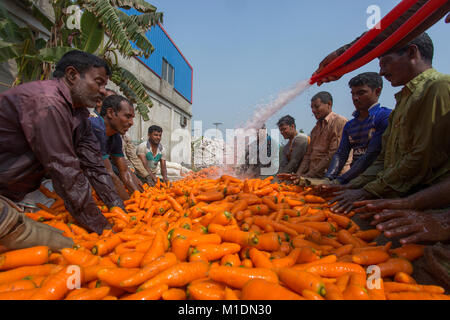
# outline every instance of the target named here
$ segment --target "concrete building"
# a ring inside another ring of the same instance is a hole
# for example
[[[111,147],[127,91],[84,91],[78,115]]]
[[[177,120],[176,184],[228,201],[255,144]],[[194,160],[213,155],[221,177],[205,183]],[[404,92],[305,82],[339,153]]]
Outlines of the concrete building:
[[[193,69],[180,50],[160,24],[147,31],[146,35],[156,50],[148,59],[138,58],[125,59],[119,55],[119,64],[134,74],[138,80],[142,82],[151,98],[154,106],[149,111],[150,120],[145,122],[137,111],[136,113],[135,123],[129,132],[135,144],[146,140],[148,127],[155,124],[163,128],[162,142],[168,153],[168,161],[190,163],[191,155],[191,129],[193,89]],[[13,0],[2,0],[2,4],[5,6],[17,23],[27,25],[34,29],[36,33],[45,38],[49,36],[48,31],[28,12],[17,2]],[[14,80],[15,62],[0,65],[0,92],[6,90]],[[52,9],[49,0],[37,0],[38,5],[45,10],[49,17],[52,17]],[[108,87],[117,91],[119,90],[111,81]],[[125,10],[130,14],[136,14],[131,10]]]

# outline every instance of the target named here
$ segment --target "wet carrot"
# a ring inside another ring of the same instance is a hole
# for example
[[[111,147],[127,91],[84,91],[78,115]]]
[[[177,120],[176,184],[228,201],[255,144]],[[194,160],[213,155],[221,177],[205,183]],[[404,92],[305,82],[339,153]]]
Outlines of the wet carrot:
[[[6,270],[24,266],[28,266],[41,265],[47,263],[49,258],[50,252],[49,247],[45,246],[36,246],[34,247],[8,251],[4,253],[0,254],[0,270]]]
[[[324,203],[326,202],[325,199],[322,198],[318,196],[310,195],[305,195],[304,198],[305,202],[308,203]]]
[[[411,244],[407,244],[395,249],[390,250],[391,255],[394,257],[406,259],[410,261],[416,260],[416,259],[420,258],[423,254],[425,246],[423,245]]]
[[[239,244],[233,243],[225,242],[219,245],[213,244],[204,243],[206,244],[200,244],[196,246],[197,251],[204,254],[209,261],[217,260],[222,258],[224,255],[228,254],[232,254],[236,253],[240,251],[241,247]]]
[[[139,291],[124,298],[119,299],[121,300],[159,300],[162,296],[164,292],[168,290],[168,288],[167,284],[160,284],[152,287],[150,287],[144,290]]]
[[[343,300],[344,298],[342,292],[338,287],[336,284],[325,282],[324,284],[326,293],[325,294],[325,298],[328,300]]]
[[[100,257],[94,255],[90,252],[82,249],[76,250],[68,248],[65,248],[60,251],[63,257],[67,260],[69,264],[82,266],[84,267],[91,266],[96,264],[100,262]]]
[[[109,285],[115,287],[120,287],[121,282],[129,278],[135,274],[139,271],[139,268],[104,268],[97,271],[97,275],[98,279],[105,282]]]
[[[212,244],[220,244],[222,241],[221,237],[217,234],[206,234],[202,235],[198,235],[190,239],[189,242],[191,246],[194,246],[202,244],[207,244],[205,243]]]
[[[372,230],[361,231],[355,232],[354,236],[359,238],[365,241],[372,241],[376,238],[381,234],[381,231],[377,229],[370,229]]]
[[[208,280],[203,280],[201,281],[195,281],[188,285],[187,288],[188,296],[195,300],[223,300],[225,297],[225,285]]]
[[[115,247],[121,243],[122,243],[122,241],[120,237],[116,234],[115,233],[112,237],[108,237],[106,238],[100,239],[92,249],[91,251],[94,255],[103,256],[113,251]]]
[[[241,265],[241,261],[238,254],[227,254],[222,257],[220,264],[224,266],[235,266],[237,267]]]
[[[141,261],[141,267],[143,267],[164,254],[165,252],[165,242],[167,239],[165,236],[164,232],[161,230],[157,230],[156,236],[155,237],[150,248],[149,249],[145,254]]]
[[[110,291],[110,287],[99,287],[101,288],[96,288],[90,289],[80,292],[65,299],[66,300],[98,300],[102,299],[108,295]]]
[[[21,290],[5,292],[0,293],[0,300],[28,300],[39,290],[38,288],[34,288],[34,289]]]
[[[118,259],[118,266],[122,268],[137,268],[139,267],[144,256],[144,253],[135,251],[131,251],[133,252],[129,252],[121,254]]]
[[[380,268],[381,277],[386,278],[384,277],[389,277],[394,276],[398,272],[403,272],[409,275],[411,275],[413,271],[413,267],[412,265],[408,260],[399,258],[392,258],[384,262],[376,265]]]
[[[347,244],[349,245],[344,245],[334,251],[334,253],[338,258],[343,256],[351,254],[352,250],[355,247],[351,244]]]
[[[411,277],[411,276],[406,273],[402,272],[398,272],[395,274],[394,281],[397,282],[398,282],[410,284],[416,284],[416,283],[415,279]]]
[[[267,251],[275,251],[279,250],[282,242],[279,234],[275,232],[267,232],[258,236],[258,242],[255,246],[256,249]]]
[[[255,248],[251,248],[249,251],[250,258],[252,261],[253,265],[257,268],[265,268],[270,269],[274,266],[273,265],[270,259],[261,251]]]
[[[140,285],[146,281],[152,278],[161,272],[177,264],[177,258],[173,252],[167,252],[162,256],[154,260],[134,274],[125,279],[120,282],[120,287],[132,287]]]
[[[368,250],[356,255],[353,255],[353,262],[354,262],[361,265],[372,265],[381,263],[386,261],[390,258],[389,254],[384,251],[379,249],[374,249],[376,250]]]
[[[238,295],[235,290],[230,289],[229,287],[225,287],[225,295],[224,300],[240,300],[239,296]]]
[[[37,287],[35,283],[33,281],[29,280],[16,280],[9,283],[7,283],[0,285],[0,293],[13,291],[22,290],[26,290],[33,289]]]
[[[272,264],[274,268],[285,268],[293,266],[297,261],[300,254],[302,250],[302,248],[295,248],[285,257],[272,260]]]
[[[386,295],[388,300],[450,300],[449,296],[441,294],[437,294],[428,292],[419,292],[413,291],[415,292],[397,292],[387,293]]]
[[[291,268],[283,268],[279,270],[279,277],[282,282],[288,287],[298,293],[302,295],[303,290],[310,290],[322,296],[324,296],[326,292],[324,283],[321,278],[321,277],[314,274],[303,271],[296,270]]]
[[[68,283],[69,279],[74,276],[73,271],[72,273],[69,265],[60,271],[56,273],[49,276],[43,283],[40,288],[38,288],[30,298],[32,300],[59,300],[63,298],[67,294],[69,290]]]
[[[333,263],[321,264],[312,266],[306,269],[306,271],[311,273],[325,277],[334,278],[338,277],[343,274],[349,272],[353,272],[363,274],[365,274],[365,269],[360,266],[356,264],[352,263],[338,262]]]
[[[252,279],[262,279],[274,283],[278,284],[278,276],[272,271],[268,269],[262,268],[248,268],[232,267],[218,266],[220,267],[211,268],[209,271],[209,277],[214,280],[220,282],[237,289],[242,289],[246,282]]]
[[[439,286],[431,285],[425,285],[411,284],[395,282],[386,282],[384,286],[385,286],[385,291],[386,293],[397,292],[401,292],[410,291],[408,292],[416,291],[427,292],[432,293],[441,294],[445,293],[445,289]]]
[[[292,291],[278,284],[261,279],[255,279],[247,282],[242,289],[241,299],[244,300],[304,300],[304,298]]]
[[[196,279],[198,279],[206,276],[208,272],[209,268],[208,264],[202,261],[198,261],[194,262],[183,262],[170,267],[158,274],[154,277],[143,283],[139,288],[139,290],[144,290],[156,285],[162,284],[166,284],[170,287],[181,287],[187,284]]]
[[[163,292],[162,297],[163,300],[186,300],[186,293],[184,290],[177,288],[171,288]]]

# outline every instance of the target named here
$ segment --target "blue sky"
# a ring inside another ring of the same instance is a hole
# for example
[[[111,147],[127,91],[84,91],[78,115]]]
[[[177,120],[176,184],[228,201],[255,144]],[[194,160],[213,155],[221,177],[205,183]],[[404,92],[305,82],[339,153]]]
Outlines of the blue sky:
[[[299,81],[308,79],[324,56],[340,46],[353,40],[367,29],[367,20],[370,15],[366,12],[369,5],[379,5],[382,17],[400,2],[392,0],[317,0],[313,1],[295,0],[270,1],[266,0],[150,0],[164,15],[164,27],[193,67],[194,71],[193,120],[203,120],[203,129],[214,128],[213,122],[223,122],[221,129],[234,128],[251,117],[257,105],[267,102],[281,91],[290,87]],[[297,128],[303,128],[308,135],[315,123],[310,107],[310,99],[316,93],[323,90],[331,92],[334,99],[334,111],[350,119],[354,109],[347,84],[352,77],[362,72],[379,71],[377,59],[369,64],[342,77],[340,81],[312,87],[271,118],[267,124],[269,129],[276,128],[276,122],[282,116],[289,114],[296,118]],[[450,74],[450,24],[445,24],[443,19],[428,31],[435,44],[434,67],[441,72]],[[395,104],[394,95],[400,89],[391,87],[390,83],[384,80],[384,88],[380,101],[385,106],[393,108]]]

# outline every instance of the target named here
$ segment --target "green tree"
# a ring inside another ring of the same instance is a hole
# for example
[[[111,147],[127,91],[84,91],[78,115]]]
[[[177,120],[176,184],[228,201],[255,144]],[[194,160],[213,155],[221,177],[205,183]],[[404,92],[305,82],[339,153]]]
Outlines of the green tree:
[[[149,57],[154,50],[152,45],[144,33],[152,27],[163,22],[163,14],[152,5],[143,0],[50,0],[53,8],[54,20],[49,19],[33,0],[20,0],[49,32],[50,36],[48,40],[36,37],[31,28],[27,27],[20,27],[9,17],[7,11],[0,6],[0,63],[14,58],[18,68],[18,73],[13,85],[17,85],[28,81],[49,79],[55,62],[59,60],[63,54],[73,49],[77,49],[96,54],[106,60],[110,66],[112,71],[111,80],[119,86],[124,95],[134,103],[145,121],[149,119],[147,110],[153,105],[150,98],[141,82],[129,71],[118,64],[118,53],[126,59],[138,56]],[[82,12],[79,29],[74,29],[69,22],[73,22],[75,12],[68,10],[74,6],[78,6]],[[136,15],[128,15],[119,9],[136,9],[140,13]]]

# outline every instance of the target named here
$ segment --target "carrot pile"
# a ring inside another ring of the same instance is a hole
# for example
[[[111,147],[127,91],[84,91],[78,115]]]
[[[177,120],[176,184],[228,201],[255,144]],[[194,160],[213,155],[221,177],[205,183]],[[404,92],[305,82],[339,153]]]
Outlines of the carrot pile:
[[[94,195],[103,214],[113,225],[112,230],[105,230],[101,236],[88,232],[75,223],[56,194],[43,190],[57,201],[49,208],[42,206],[40,211],[26,214],[31,218],[63,230],[65,236],[73,238],[76,246],[51,253],[48,247],[42,246],[3,252],[0,256],[0,299],[135,300],[286,300],[356,300],[449,299],[442,287],[418,284],[411,276],[413,269],[411,262],[423,255],[424,246],[410,244],[393,250],[390,243],[380,247],[373,240],[381,233],[376,230],[363,231],[350,219],[352,215],[338,215],[331,212],[324,198],[308,194],[308,188],[272,183],[272,178],[243,180],[224,174],[218,179],[186,179],[166,185],[159,182],[154,188],[146,186],[143,193],[136,192],[125,203],[128,214],[118,207],[108,210]],[[79,278],[74,277],[78,269]]]

